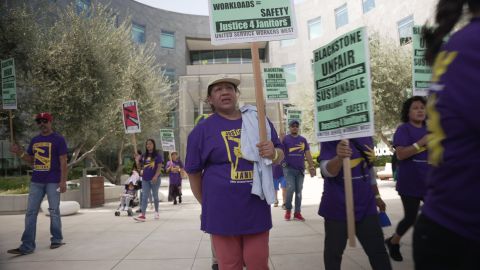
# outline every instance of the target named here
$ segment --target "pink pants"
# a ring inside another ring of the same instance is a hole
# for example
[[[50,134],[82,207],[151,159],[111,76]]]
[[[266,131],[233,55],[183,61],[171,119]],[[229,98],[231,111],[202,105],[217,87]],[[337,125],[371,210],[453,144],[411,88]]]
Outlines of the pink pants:
[[[248,270],[268,270],[269,244],[269,231],[261,233],[246,235],[233,236],[211,235],[215,251],[219,265],[219,269],[224,270],[242,270],[245,264]]]

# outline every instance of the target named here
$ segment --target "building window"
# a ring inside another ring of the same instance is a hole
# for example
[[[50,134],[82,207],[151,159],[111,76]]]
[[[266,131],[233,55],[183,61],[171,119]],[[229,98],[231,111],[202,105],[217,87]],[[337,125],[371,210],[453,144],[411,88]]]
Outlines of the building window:
[[[287,64],[289,65],[284,65],[282,66],[284,70],[285,77],[287,84],[291,84],[296,82],[296,64]]]
[[[400,45],[404,45],[410,43],[412,40],[412,31],[414,23],[413,15],[411,15],[401,20],[397,23],[400,42]]]
[[[174,32],[164,31],[162,29],[160,39],[160,44],[162,48],[175,48],[175,34]]]
[[[345,2],[345,4],[334,10],[335,14],[336,27],[337,29],[343,26],[348,24],[348,12],[347,5]]]
[[[141,44],[145,43],[145,26],[140,25],[138,24],[132,23],[132,38],[134,42]]]
[[[176,121],[177,115],[175,110],[173,110],[167,113],[166,127],[170,128],[174,128],[177,126],[175,125]]]
[[[242,58],[242,54],[240,50],[228,50],[228,63],[231,64],[241,64]]]
[[[321,23],[321,17],[319,17],[308,21],[309,37],[310,40],[312,40],[321,36],[322,32]]]
[[[176,78],[176,70],[173,68],[162,68],[164,75],[168,80],[170,83],[175,82]]]
[[[251,63],[252,60],[251,51],[250,49],[234,49],[230,50],[223,50],[201,51],[190,51],[190,63],[193,65],[220,64],[240,64]],[[261,62],[265,62],[265,49],[261,48],[259,51],[259,57]]]
[[[83,12],[87,12],[87,15],[89,15],[91,2],[90,0],[76,0],[75,7],[76,5],[76,12],[77,14],[81,14]]]
[[[364,14],[371,10],[375,7],[375,0],[362,0],[363,12]]]
[[[282,47],[286,47],[294,45],[296,41],[296,39],[287,39],[285,40],[281,40],[280,42],[280,46]]]

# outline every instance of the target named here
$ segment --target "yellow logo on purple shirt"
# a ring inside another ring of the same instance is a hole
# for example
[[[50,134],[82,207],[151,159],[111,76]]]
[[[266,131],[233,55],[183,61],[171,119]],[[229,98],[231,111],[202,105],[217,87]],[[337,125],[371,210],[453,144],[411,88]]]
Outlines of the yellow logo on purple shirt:
[[[34,163],[33,169],[36,171],[49,171],[51,167],[51,154],[52,144],[49,142],[38,142],[33,144],[32,148],[34,155]]]
[[[445,132],[441,124],[441,117],[440,113],[436,108],[437,98],[437,94],[434,93],[429,96],[427,103],[427,129],[429,133],[427,137],[429,153],[428,157],[429,163],[436,167],[442,162],[444,150],[442,142],[446,137]],[[451,52],[443,51],[438,54],[432,67],[433,73],[432,82],[438,82],[440,78],[447,70],[449,66],[457,56],[458,52],[455,51]]]
[[[294,147],[289,148],[289,153],[296,151],[304,152],[305,148],[305,143],[303,142],[301,142]]]
[[[239,167],[240,159],[242,159],[241,146],[241,138],[240,140],[241,129],[232,129],[234,130],[222,131],[221,134],[224,141],[228,158],[231,164],[231,177],[232,181],[246,181],[251,182],[253,179],[253,170],[241,171]]]
[[[152,169],[155,167],[155,163],[154,160],[151,159],[151,157],[149,157],[145,159],[143,168],[146,169]]]

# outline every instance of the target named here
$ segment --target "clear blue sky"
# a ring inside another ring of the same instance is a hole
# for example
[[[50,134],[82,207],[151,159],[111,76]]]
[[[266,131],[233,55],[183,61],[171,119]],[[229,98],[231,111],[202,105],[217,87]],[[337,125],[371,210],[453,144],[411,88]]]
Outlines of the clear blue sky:
[[[154,7],[176,12],[183,13],[201,15],[208,15],[208,0],[135,0],[135,1]]]

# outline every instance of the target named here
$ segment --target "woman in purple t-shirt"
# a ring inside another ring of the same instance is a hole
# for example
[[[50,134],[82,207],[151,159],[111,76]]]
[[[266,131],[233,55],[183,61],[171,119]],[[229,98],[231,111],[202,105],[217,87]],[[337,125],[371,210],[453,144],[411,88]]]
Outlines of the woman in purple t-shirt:
[[[421,201],[425,195],[426,189],[425,183],[428,169],[426,145],[427,141],[427,132],[425,123],[426,115],[425,107],[426,103],[425,99],[420,96],[415,96],[406,100],[403,105],[401,115],[402,123],[397,129],[394,135],[393,143],[398,161],[397,170],[397,183],[396,187],[401,199],[404,210],[404,216],[397,226],[395,233],[390,237],[385,240],[391,257],[394,261],[402,261],[403,258],[400,252],[400,239],[415,223]]]
[[[156,148],[155,140],[151,139],[147,139],[145,146],[145,154],[141,156],[137,154],[136,159],[137,167],[142,168],[142,179],[141,214],[138,216],[133,218],[138,221],[145,221],[146,219],[145,215],[146,211],[148,198],[150,194],[153,196],[155,211],[154,218],[157,219],[159,218],[159,201],[158,192],[160,185],[160,175],[163,161],[161,156]]]
[[[183,170],[183,164],[181,160],[179,160],[177,152],[171,152],[171,160],[167,162],[166,171],[169,175],[169,191],[168,200],[173,202],[175,206],[177,203],[177,196],[178,198],[178,203],[182,203],[182,191],[181,193],[182,179],[181,174]]]
[[[268,269],[269,246],[268,248],[269,232],[272,226],[271,209],[269,204],[256,195],[252,194],[253,172],[254,166],[252,162],[243,158],[241,142],[244,135],[242,131],[242,112],[237,108],[238,90],[239,80],[222,75],[215,78],[208,84],[207,101],[215,113],[197,125],[188,136],[187,149],[185,168],[188,174],[192,191],[197,200],[202,204],[201,223],[201,229],[211,235],[219,266],[223,270],[241,270],[245,264],[248,269]],[[257,144],[259,155],[264,158],[278,162],[283,159],[283,153],[281,145],[273,125],[269,121],[272,141],[268,140]]]
[[[427,47],[425,59],[432,67],[433,74],[427,106],[429,136],[428,141],[429,162],[432,166],[427,178],[427,189],[421,213],[415,226],[413,238],[413,255],[416,269],[480,269],[480,180],[479,176],[480,154],[480,118],[478,114],[480,101],[480,0],[440,0],[437,5],[435,26],[423,32]],[[472,16],[471,21],[455,33],[450,33],[462,18]],[[470,14],[465,14],[467,5]],[[444,43],[447,36],[449,41]]]

